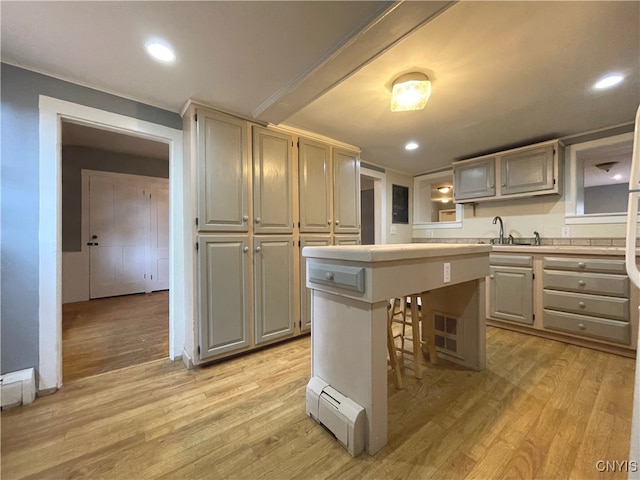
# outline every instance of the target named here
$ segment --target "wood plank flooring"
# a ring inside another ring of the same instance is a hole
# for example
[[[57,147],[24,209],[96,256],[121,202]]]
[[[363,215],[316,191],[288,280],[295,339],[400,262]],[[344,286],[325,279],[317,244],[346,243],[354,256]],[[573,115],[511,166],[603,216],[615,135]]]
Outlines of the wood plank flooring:
[[[63,383],[78,379],[154,360],[168,357],[168,290],[152,293],[113,297],[73,303],[63,305],[62,335],[63,339]]]
[[[422,380],[404,376],[405,389],[397,391],[389,377],[389,437],[387,446],[373,457],[364,454],[352,459],[325,430],[305,416],[305,386],[309,377],[309,336],[258,352],[188,372],[181,362],[161,360],[71,382],[55,394],[38,399],[31,405],[2,412],[2,478],[181,479],[290,479],[305,478],[356,479],[491,479],[504,478],[549,479],[626,478],[626,472],[598,473],[596,461],[628,459],[634,366],[631,359],[495,328],[488,328],[487,350],[488,368],[483,372],[471,372],[446,364],[426,366]]]

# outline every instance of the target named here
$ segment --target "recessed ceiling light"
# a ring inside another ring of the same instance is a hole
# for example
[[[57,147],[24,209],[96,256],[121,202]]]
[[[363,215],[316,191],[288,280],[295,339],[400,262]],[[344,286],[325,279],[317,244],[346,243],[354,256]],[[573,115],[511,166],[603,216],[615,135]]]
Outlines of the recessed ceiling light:
[[[616,174],[615,176],[614,174],[612,178],[615,180],[620,180],[622,179],[622,175],[620,174]]]
[[[410,142],[406,144],[405,147],[406,150],[414,150],[418,148],[420,146],[415,142]]]
[[[176,57],[172,49],[166,45],[161,43],[153,42],[146,45],[147,50],[150,55],[154,58],[165,63],[172,63]]]
[[[617,85],[623,81],[624,77],[623,75],[616,73],[611,73],[613,74],[608,74],[603,77],[597,81],[594,85],[594,89],[601,90],[611,88]]]

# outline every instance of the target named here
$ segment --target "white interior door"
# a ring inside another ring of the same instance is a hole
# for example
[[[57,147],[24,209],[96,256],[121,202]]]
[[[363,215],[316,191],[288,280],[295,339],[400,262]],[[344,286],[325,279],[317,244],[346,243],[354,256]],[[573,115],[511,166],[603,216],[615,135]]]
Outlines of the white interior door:
[[[150,205],[151,216],[150,225],[149,278],[147,283],[149,291],[166,290],[169,288],[169,188],[168,183],[164,184],[154,183],[151,188]]]
[[[133,179],[127,179],[108,176],[91,175],[89,182],[89,214],[90,288],[90,298],[95,298],[145,292],[145,258],[149,237],[149,202],[146,197],[142,183]]]

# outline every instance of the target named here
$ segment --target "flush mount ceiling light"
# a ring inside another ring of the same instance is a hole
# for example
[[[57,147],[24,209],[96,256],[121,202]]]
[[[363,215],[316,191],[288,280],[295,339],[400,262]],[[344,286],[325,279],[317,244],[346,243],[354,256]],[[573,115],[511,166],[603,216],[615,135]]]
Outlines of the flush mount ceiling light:
[[[405,145],[405,149],[408,150],[414,150],[418,148],[420,146],[415,142],[409,142]]]
[[[147,43],[146,48],[149,54],[155,59],[165,63],[170,63],[174,62],[176,57],[172,49],[165,44],[157,42]]]
[[[614,87],[623,81],[624,77],[623,75],[617,73],[613,73],[604,76],[600,79],[594,84],[594,88],[598,90],[602,90]]]
[[[398,77],[393,83],[392,89],[391,108],[391,112],[419,110],[424,108],[431,94],[431,83],[425,74],[417,72],[413,72]]]
[[[437,188],[438,191],[445,194],[449,192],[450,191],[450,187],[448,186],[442,186]]]
[[[600,163],[595,165],[595,167],[606,172],[608,172],[615,166],[619,164],[619,162],[606,162]]]
[[[620,180],[624,177],[620,174],[616,174],[615,176],[614,174],[612,178],[615,180]]]

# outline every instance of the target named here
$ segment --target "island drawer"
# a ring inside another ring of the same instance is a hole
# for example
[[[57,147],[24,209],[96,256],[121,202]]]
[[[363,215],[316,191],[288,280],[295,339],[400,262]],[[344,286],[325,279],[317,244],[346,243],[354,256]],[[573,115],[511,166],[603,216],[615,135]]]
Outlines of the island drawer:
[[[584,336],[596,337],[610,341],[628,345],[630,344],[630,324],[627,322],[622,322],[569,313],[553,311],[544,309],[544,325],[545,329],[564,331]]]
[[[555,310],[599,317],[603,317],[624,321],[629,321],[629,300],[625,298],[610,297],[550,290],[543,290],[543,307],[546,309]]]
[[[543,268],[548,269],[593,272],[600,273],[626,274],[625,264],[624,260],[606,259],[583,258],[553,257],[544,257],[543,262]]]
[[[529,267],[533,267],[533,256],[529,255],[512,255],[490,254],[490,265],[502,265],[506,266]]]
[[[554,271],[544,270],[543,275],[543,288],[547,289],[571,291],[581,293],[589,293],[599,295],[608,295],[628,298],[629,294],[629,281],[628,277],[621,275],[617,275],[563,271]]]

